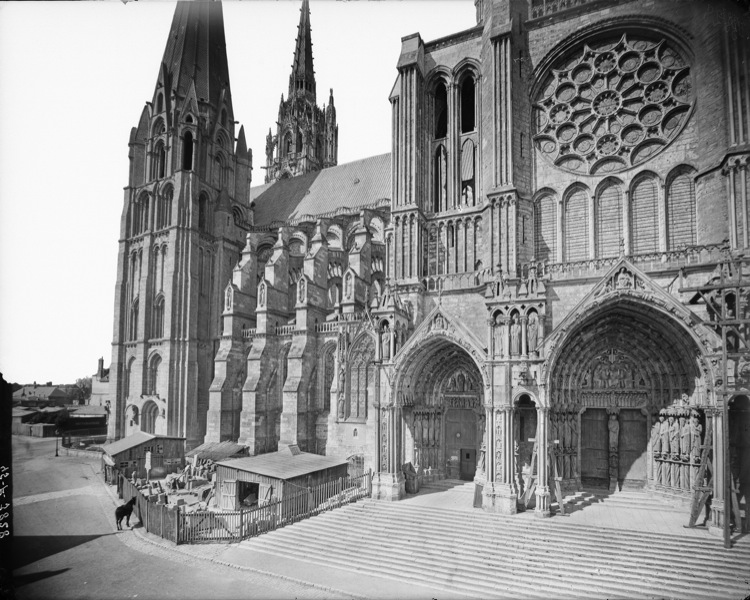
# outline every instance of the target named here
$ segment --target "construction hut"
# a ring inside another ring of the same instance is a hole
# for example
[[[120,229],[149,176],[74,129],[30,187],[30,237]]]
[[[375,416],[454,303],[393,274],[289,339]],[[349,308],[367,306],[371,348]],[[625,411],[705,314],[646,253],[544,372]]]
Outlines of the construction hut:
[[[147,478],[146,467],[147,453],[150,453],[150,471],[147,477],[156,478],[181,470],[185,465],[185,437],[156,435],[140,431],[109,444],[102,446],[103,454],[102,458],[105,471],[107,466],[119,469],[126,477],[131,477],[134,471],[137,478]]]
[[[220,509],[237,510],[267,503],[307,491],[307,487],[313,487],[338,480],[346,480],[349,461],[345,459],[324,456],[300,451],[297,446],[289,446],[279,451],[217,463],[215,492]]]

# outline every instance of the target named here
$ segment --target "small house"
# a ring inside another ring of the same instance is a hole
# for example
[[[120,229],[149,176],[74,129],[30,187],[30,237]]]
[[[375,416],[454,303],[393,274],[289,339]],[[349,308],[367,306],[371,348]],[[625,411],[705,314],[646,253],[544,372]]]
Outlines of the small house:
[[[279,451],[217,463],[215,492],[220,509],[238,510],[242,507],[249,508],[258,504],[283,499],[285,495],[290,495],[305,489],[347,477],[348,461],[344,459],[303,452],[296,446],[290,446]]]
[[[156,478],[181,470],[185,465],[185,437],[157,435],[139,431],[132,435],[102,446],[104,463],[118,469],[129,478],[135,470],[136,477],[141,478],[149,477]],[[151,466],[150,473],[146,473],[146,452],[151,452]]]

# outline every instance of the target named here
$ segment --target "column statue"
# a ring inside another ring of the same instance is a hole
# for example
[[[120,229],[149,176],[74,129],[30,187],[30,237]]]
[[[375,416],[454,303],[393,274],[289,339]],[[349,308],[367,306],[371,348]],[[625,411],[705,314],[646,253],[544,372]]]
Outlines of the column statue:
[[[493,336],[495,348],[495,355],[502,355],[504,350],[504,345],[503,341],[504,335],[504,327],[502,314],[498,313],[495,318],[494,322],[493,331]]]
[[[691,431],[691,445],[690,449],[691,475],[691,479],[693,487],[700,486],[703,482],[698,480],[698,475],[702,453],[701,447],[702,441],[702,426],[700,422],[700,413],[696,410],[691,411],[691,421],[690,425]]]
[[[561,413],[560,417],[562,432],[562,439],[561,441],[563,457],[563,472],[562,476],[565,478],[569,478],[573,477],[572,464],[572,456],[575,451],[573,447],[573,425],[572,421],[573,413]]]
[[[669,424],[666,419],[667,415],[667,409],[661,409],[659,414],[660,428],[660,457],[661,461],[667,460],[669,457]],[[660,477],[659,483],[667,487],[670,483],[670,464],[661,462]]]
[[[510,355],[519,355],[521,352],[521,329],[519,324],[517,315],[513,315],[511,322],[510,331]]]
[[[680,428],[675,415],[675,409],[671,406],[668,410],[669,436],[669,445],[670,453],[668,458],[672,461],[670,465],[671,477],[670,485],[674,488],[679,488],[679,465],[674,461],[679,461],[680,455]]]
[[[389,360],[391,355],[390,350],[390,332],[389,325],[385,323],[382,330],[381,335],[381,355],[383,360],[385,361]]]
[[[609,416],[608,428],[609,434],[609,467],[610,487],[613,481],[616,483],[619,476],[619,437],[620,427],[617,413],[611,413]]]
[[[651,449],[650,466],[649,466],[651,478],[654,482],[658,482],[660,477],[660,468],[661,466],[659,461],[661,448],[660,430],[661,422],[660,424],[658,412],[652,415],[653,424],[652,425],[650,439]]]
[[[683,408],[680,413],[679,417],[680,437],[680,458],[682,463],[680,466],[680,476],[681,488],[685,490],[690,490],[689,476],[690,468],[689,466],[691,434],[690,425],[687,418],[689,413],[687,409]]]
[[[529,354],[536,353],[538,340],[538,318],[537,313],[531,312],[528,317],[527,326],[527,345]]]

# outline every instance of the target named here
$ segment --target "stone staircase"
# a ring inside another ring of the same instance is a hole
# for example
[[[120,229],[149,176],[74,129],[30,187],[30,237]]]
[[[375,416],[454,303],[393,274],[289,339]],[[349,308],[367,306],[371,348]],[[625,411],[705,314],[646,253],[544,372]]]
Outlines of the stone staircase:
[[[481,510],[449,510],[404,501],[392,503],[364,500],[241,543],[246,549],[364,575],[406,581],[444,591],[449,596],[492,598],[743,598],[750,594],[750,538],[741,539],[731,550],[724,550],[720,539],[631,531],[572,524],[564,519],[539,519],[489,514]],[[422,491],[428,493],[446,490],[468,497],[473,493],[473,484],[435,482]],[[357,593],[377,597],[377,590],[369,589]],[[584,502],[596,495],[581,494]]]
[[[607,507],[618,508],[629,508],[641,510],[663,511],[676,506],[681,506],[679,500],[656,496],[652,496],[640,491],[621,490],[611,493],[605,490],[597,489],[585,489],[564,497],[565,508],[569,511],[582,509],[588,506],[606,504]],[[553,502],[552,507],[556,510],[558,502]]]

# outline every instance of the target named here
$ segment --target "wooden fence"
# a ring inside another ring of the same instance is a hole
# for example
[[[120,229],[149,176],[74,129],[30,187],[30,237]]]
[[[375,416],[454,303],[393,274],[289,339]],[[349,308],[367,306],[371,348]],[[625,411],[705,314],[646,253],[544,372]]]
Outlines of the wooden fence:
[[[285,526],[315,515],[370,496],[372,491],[372,471],[356,478],[346,477],[310,488],[299,488],[298,492],[261,506],[239,511],[206,511],[186,512],[183,507],[175,507],[151,502],[116,468],[110,467],[106,472],[108,481],[116,480],[119,497],[125,500],[135,497],[134,515],[138,517],[147,531],[178,543],[237,542]]]

